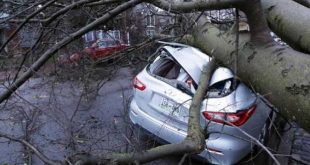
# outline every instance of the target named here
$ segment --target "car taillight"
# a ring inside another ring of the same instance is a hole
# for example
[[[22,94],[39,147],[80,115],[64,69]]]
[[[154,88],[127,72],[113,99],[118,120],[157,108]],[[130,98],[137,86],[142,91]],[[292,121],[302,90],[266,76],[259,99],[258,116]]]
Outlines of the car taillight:
[[[203,116],[207,119],[214,122],[226,124],[230,125],[239,126],[243,125],[250,117],[254,112],[256,108],[256,105],[254,105],[249,108],[245,110],[237,112],[238,113],[232,113],[214,112],[206,112],[208,111],[203,112]]]
[[[135,88],[142,91],[147,87],[139,80],[138,79],[136,76],[133,80],[133,84],[134,88]]]

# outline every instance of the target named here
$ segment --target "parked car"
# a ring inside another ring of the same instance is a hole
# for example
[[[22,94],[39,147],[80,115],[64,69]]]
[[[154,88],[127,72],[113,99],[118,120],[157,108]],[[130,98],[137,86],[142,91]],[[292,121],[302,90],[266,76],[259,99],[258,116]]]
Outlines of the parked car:
[[[134,96],[131,102],[129,115],[132,122],[158,138],[168,143],[177,143],[183,140],[187,134],[188,112],[192,98],[197,88],[200,75],[204,65],[208,63],[212,58],[193,47],[186,45],[174,43],[165,43],[165,45],[159,48],[155,54],[157,56],[154,61],[146,66],[133,80]],[[265,137],[266,132],[270,127],[266,123],[270,123],[273,112],[262,100],[243,83],[236,79],[232,71],[224,67],[220,67],[216,69],[211,78],[209,88],[206,95],[206,99],[202,103],[200,125],[205,131],[206,149],[198,156],[213,164],[232,164],[236,163],[249,154],[255,145],[250,138],[240,131],[240,129],[263,142]]]
[[[119,40],[107,39],[103,40],[98,40],[95,44],[88,48],[86,48],[82,51],[85,52],[91,59],[96,60],[99,58],[102,58],[110,55],[114,53],[115,52],[120,51],[128,47],[128,45],[124,44],[122,44]]]
[[[93,60],[97,60],[101,58],[107,57],[111,55],[116,52],[126,49],[129,46],[125,44],[122,44],[119,40],[107,39],[101,39],[99,40],[98,40],[89,47],[85,48],[84,48],[82,52],[78,52],[74,53],[68,57],[64,55],[58,58],[59,64],[63,64],[61,65],[68,64],[79,63],[84,55],[86,55],[86,57],[91,59]]]

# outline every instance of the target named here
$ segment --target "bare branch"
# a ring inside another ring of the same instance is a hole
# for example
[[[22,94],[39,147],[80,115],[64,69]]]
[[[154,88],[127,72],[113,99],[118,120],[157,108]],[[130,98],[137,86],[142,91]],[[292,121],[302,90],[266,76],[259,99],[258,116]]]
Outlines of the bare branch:
[[[3,2],[10,3],[16,5],[22,5],[24,4],[16,1],[10,0],[2,0]]]
[[[53,46],[44,53],[36,62],[32,64],[28,70],[10,86],[0,95],[0,103],[4,101],[6,99],[19,87],[32,76],[35,72],[39,70],[52,55],[58,50],[71,42],[75,39],[81,36],[92,29],[93,28],[101,24],[106,23],[109,19],[114,17],[120,13],[128,9],[129,8],[141,3],[141,0],[132,0],[122,4],[105,14],[101,17],[86,26],[75,32],[71,34],[67,37],[63,39],[57,44]]]
[[[43,0],[38,2],[37,2],[33,4],[25,9],[20,11],[17,13],[13,15],[11,15],[7,18],[3,20],[0,21],[0,24],[4,22],[6,22],[12,19],[13,18],[18,16],[31,9],[42,3],[43,3],[47,0]],[[24,20],[23,21],[19,21],[19,22],[23,22]]]
[[[101,1],[89,3],[84,6],[86,6],[90,7],[91,6],[96,6],[109,4],[114,3],[124,2],[124,0],[99,0]]]
[[[15,36],[22,28],[28,21],[29,20],[38,14],[42,11],[44,10],[56,1],[57,0],[51,0],[51,1],[47,3],[39,9],[34,12],[27,17],[24,21],[24,22],[19,25],[9,37],[3,45],[1,45],[0,49],[0,53],[4,48],[5,46],[6,48],[6,46]]]
[[[48,24],[59,16],[67,12],[68,12],[68,11],[81,6],[85,4],[90,3],[98,0],[80,0],[82,1],[75,2],[70,5],[69,5],[62,9],[57,12],[51,16],[46,20],[45,19],[45,24]]]
[[[43,162],[49,165],[61,165],[62,163],[60,162],[51,160],[48,158],[41,152],[35,147],[33,145],[26,141],[22,139],[16,138],[12,136],[0,133],[0,137],[1,137],[14,141],[18,142],[26,146],[32,150]]]
[[[252,136],[240,128],[236,126],[235,126],[231,123],[230,123],[233,127],[237,129],[245,135],[255,142],[255,144],[256,144],[262,148],[262,149],[266,151],[269,156],[274,160],[275,164],[280,165],[279,161],[276,159],[274,154],[272,153],[271,152],[268,148],[257,139]]]
[[[45,19],[31,19],[27,21],[30,22],[40,22],[45,24],[43,25],[47,25],[49,24],[53,21],[58,17],[62,15],[71,10],[83,7],[84,6],[94,6],[108,4],[120,2],[123,2],[120,0],[99,0],[101,1],[95,0],[82,0],[75,2],[69,5],[65,6],[61,9],[57,11],[57,12]],[[13,19],[9,21],[12,22],[23,22],[26,20],[22,19]],[[96,1],[98,2],[95,2]]]

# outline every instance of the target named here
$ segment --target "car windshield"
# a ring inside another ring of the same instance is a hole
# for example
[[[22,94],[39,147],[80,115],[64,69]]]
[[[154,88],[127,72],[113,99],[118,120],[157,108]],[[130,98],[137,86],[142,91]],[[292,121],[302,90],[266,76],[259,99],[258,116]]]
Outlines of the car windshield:
[[[119,41],[113,40],[110,40],[106,41],[101,41],[97,42],[98,49],[99,48],[104,48],[116,46],[119,44]]]

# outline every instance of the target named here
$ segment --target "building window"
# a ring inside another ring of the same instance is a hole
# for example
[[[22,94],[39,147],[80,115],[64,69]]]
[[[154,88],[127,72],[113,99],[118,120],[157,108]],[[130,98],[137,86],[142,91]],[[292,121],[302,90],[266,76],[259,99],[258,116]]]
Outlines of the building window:
[[[154,27],[155,25],[155,15],[149,15],[151,14],[147,15],[147,26],[150,27]]]
[[[120,31],[118,30],[111,30],[113,31],[109,31],[107,32],[110,38],[114,40],[120,40]]]
[[[87,42],[92,42],[96,40],[95,31],[91,31],[83,35],[83,37],[86,43]]]

